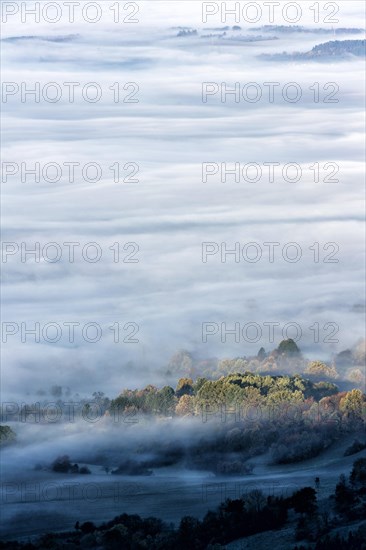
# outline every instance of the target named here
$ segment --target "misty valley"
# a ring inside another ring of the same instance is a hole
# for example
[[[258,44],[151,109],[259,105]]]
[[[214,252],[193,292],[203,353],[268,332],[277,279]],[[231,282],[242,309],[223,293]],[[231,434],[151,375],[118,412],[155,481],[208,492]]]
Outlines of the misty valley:
[[[366,550],[366,390],[364,190],[365,12],[359,0],[275,2],[178,0],[35,2],[0,2],[2,79],[1,124],[3,139],[1,170],[1,271],[2,279],[0,448],[1,501],[0,550]]]
[[[39,390],[37,401],[22,404],[4,403],[2,409],[1,439],[3,451],[3,511],[6,521],[2,531],[3,541],[10,540],[16,528],[19,542],[3,542],[1,548],[12,548],[11,544],[27,545],[30,537],[34,548],[43,548],[45,523],[48,531],[64,533],[49,535],[51,547],[118,548],[145,548],[147,534],[141,535],[140,527],[127,526],[130,517],[156,518],[148,548],[184,548],[187,541],[182,534],[185,516],[197,519],[189,537],[195,537],[194,548],[206,548],[208,543],[222,545],[243,536],[269,530],[281,525],[294,524],[293,548],[298,530],[311,540],[318,531],[315,509],[328,507],[341,476],[351,476],[356,458],[361,469],[359,485],[351,484],[356,509],[365,510],[366,456],[366,400],[362,366],[366,344],[362,340],[350,350],[345,350],[329,361],[312,361],[306,358],[293,340],[287,339],[268,354],[262,347],[256,356],[222,360],[212,359],[202,360],[183,350],[175,354],[160,375],[170,383],[160,387],[149,385],[141,389],[125,389],[112,400],[97,390],[89,400],[73,395],[70,389],[54,385],[49,391]],[[202,526],[213,513],[221,514],[225,506],[237,514],[259,514],[247,532],[226,525],[210,534],[209,540],[202,535]],[[311,512],[304,520],[303,513],[294,521],[292,507],[295,496],[306,489],[312,497]],[[339,502],[327,521],[327,533],[338,523]],[[125,541],[128,529],[136,539],[135,527],[142,541],[134,543]],[[262,525],[262,513],[267,518]]]

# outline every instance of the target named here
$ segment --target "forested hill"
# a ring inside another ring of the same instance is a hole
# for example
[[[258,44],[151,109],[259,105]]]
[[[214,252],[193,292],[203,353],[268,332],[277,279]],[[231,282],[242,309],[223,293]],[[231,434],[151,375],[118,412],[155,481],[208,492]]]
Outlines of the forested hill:
[[[309,52],[295,52],[291,53],[285,52],[277,54],[262,55],[260,58],[274,60],[314,60],[345,59],[355,57],[365,57],[366,47],[366,40],[335,40],[314,46]]]
[[[365,56],[365,52],[366,40],[346,40],[342,41],[336,40],[317,45],[309,52],[305,55],[316,57],[317,56],[342,56],[351,54],[352,55],[360,57]]]

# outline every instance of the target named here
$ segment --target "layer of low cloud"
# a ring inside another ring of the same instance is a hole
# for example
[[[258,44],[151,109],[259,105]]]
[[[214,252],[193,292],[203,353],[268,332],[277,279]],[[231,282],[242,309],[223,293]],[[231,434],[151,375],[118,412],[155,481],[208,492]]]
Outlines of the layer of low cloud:
[[[224,345],[218,336],[202,343],[202,322],[233,323],[297,322],[304,330],[299,346],[312,356],[326,356],[351,346],[362,334],[364,317],[355,304],[363,303],[363,206],[362,202],[363,122],[363,63],[356,60],[322,64],[269,63],[257,60],[259,54],[295,50],[304,51],[330,38],[312,35],[301,37],[301,43],[288,36],[269,43],[218,45],[195,38],[178,39],[170,26],[187,25],[204,29],[196,13],[177,2],[184,15],[172,14],[172,3],[153,2],[149,23],[119,32],[100,25],[92,35],[86,24],[60,26],[52,36],[78,35],[75,39],[55,41],[23,39],[3,43],[5,80],[21,83],[99,82],[104,94],[100,103],[20,103],[18,98],[8,101],[4,124],[8,137],[2,161],[34,163],[99,162],[103,168],[103,178],[97,183],[60,181],[56,184],[25,182],[13,177],[4,186],[3,241],[27,244],[57,242],[97,242],[103,250],[103,259],[92,265],[77,257],[75,263],[20,262],[20,254],[10,258],[4,269],[3,320],[18,323],[100,323],[104,337],[94,345],[77,338],[73,346],[63,340],[57,343],[22,343],[19,334],[9,338],[3,349],[4,395],[20,395],[24,388],[31,393],[43,385],[62,384],[85,394],[100,389],[113,396],[121,387],[141,385],[154,380],[154,374],[177,348],[186,348],[203,356],[233,356],[256,353],[261,345],[272,347],[265,336],[254,344],[228,338]],[[275,103],[220,102],[216,98],[203,105],[201,98],[202,82],[228,83],[298,82],[304,93],[300,103],[290,104],[277,95]],[[296,162],[302,166],[304,175],[299,183],[288,183],[277,177],[275,183],[220,182],[219,176],[202,183],[202,163]],[[237,263],[230,257],[222,264],[219,253],[202,264],[201,242],[225,243],[230,250],[237,243],[298,242],[304,255],[298,263],[287,263],[279,254],[275,262]],[[139,104],[115,104],[108,88],[115,82],[137,82],[140,88]],[[109,167],[115,162],[140,164],[139,183],[112,183]],[[110,327],[114,322],[139,324],[139,344],[115,344]],[[317,162],[339,164],[339,183],[314,183],[310,166]],[[114,263],[110,245],[136,242],[140,249],[137,264]],[[314,104],[311,86],[318,81],[321,88],[331,81],[339,85],[338,104]],[[339,324],[338,344],[322,342],[315,344],[310,328],[315,322]],[[339,264],[314,263],[310,245],[337,243]],[[9,26],[4,36],[50,36],[46,25],[31,25],[20,32]],[[353,2],[340,26],[359,26]]]

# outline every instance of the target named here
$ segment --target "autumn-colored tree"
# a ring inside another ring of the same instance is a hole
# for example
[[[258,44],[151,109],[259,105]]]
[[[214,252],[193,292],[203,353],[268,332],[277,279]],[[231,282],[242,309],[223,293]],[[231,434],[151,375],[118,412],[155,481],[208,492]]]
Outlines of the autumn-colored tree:
[[[200,389],[207,381],[207,379],[203,377],[198,377],[194,385],[194,391],[195,395],[197,394]]]
[[[333,365],[330,366],[320,361],[310,361],[305,371],[306,374],[309,374],[314,376],[323,377],[323,376],[334,379],[338,377],[338,373]]]
[[[346,416],[356,420],[365,420],[366,404],[364,395],[361,390],[357,389],[353,389],[347,393],[341,400],[339,405],[340,409]]]
[[[176,414],[179,416],[191,416],[194,414],[195,402],[194,397],[191,396],[187,394],[185,394],[180,398],[175,410]]]
[[[272,405],[289,404],[289,403],[294,404],[302,402],[304,398],[302,392],[298,390],[294,391],[287,389],[276,389],[275,391],[271,391],[268,395],[267,399],[267,403]]]

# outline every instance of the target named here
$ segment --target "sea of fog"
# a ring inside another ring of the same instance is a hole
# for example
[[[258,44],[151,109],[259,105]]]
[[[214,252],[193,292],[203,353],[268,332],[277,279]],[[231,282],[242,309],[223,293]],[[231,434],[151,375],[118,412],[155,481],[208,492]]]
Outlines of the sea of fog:
[[[364,314],[362,237],[363,204],[360,198],[363,182],[363,60],[352,59],[328,62],[281,62],[258,59],[261,54],[310,50],[315,45],[333,39],[333,35],[305,33],[277,34],[278,39],[250,43],[204,38],[208,32],[194,10],[189,17],[177,11],[175,26],[188,25],[198,29],[198,36],[180,37],[167,11],[154,12],[147,24],[118,28],[99,25],[92,34],[84,23],[47,28],[29,24],[22,34],[11,25],[4,29],[3,71],[8,81],[43,87],[52,82],[62,88],[59,102],[35,101],[33,95],[10,94],[4,107],[4,160],[15,163],[19,170],[3,184],[3,242],[10,243],[3,266],[3,317],[7,330],[3,346],[4,398],[21,397],[20,383],[30,394],[53,384],[68,386],[83,395],[100,389],[110,395],[124,387],[156,382],[156,372],[181,347],[201,357],[255,355],[261,346],[272,350],[283,337],[294,337],[303,351],[314,358],[323,358],[353,345],[362,334]],[[261,87],[263,97],[258,102],[238,101],[232,93],[223,104],[220,93],[202,100],[203,82],[242,87],[251,82]],[[259,181],[236,180],[229,174],[223,184],[220,172],[203,179],[203,163],[230,168],[256,163],[263,171]],[[49,163],[61,166],[61,175],[52,171],[38,183],[28,171],[38,162],[42,168]],[[92,81],[103,91],[99,102],[84,101],[80,90]],[[281,169],[290,162],[300,165],[302,176],[296,183],[284,180]],[[284,100],[283,89],[288,83],[295,83],[302,96],[295,104]],[[138,103],[115,103],[116,83],[121,83],[119,92],[138,99]],[[70,104],[64,82],[76,82],[74,102]],[[93,161],[101,172],[91,170],[83,180],[82,168]],[[267,162],[281,165],[271,182]],[[356,19],[346,11],[341,26],[352,26]],[[245,36],[262,34],[245,26],[239,34]],[[273,102],[264,83],[275,83]],[[320,181],[316,183],[314,163],[320,163]],[[73,182],[70,176],[70,163],[77,163]],[[271,260],[269,246],[263,243],[275,243]],[[339,39],[363,37],[344,34]]]

